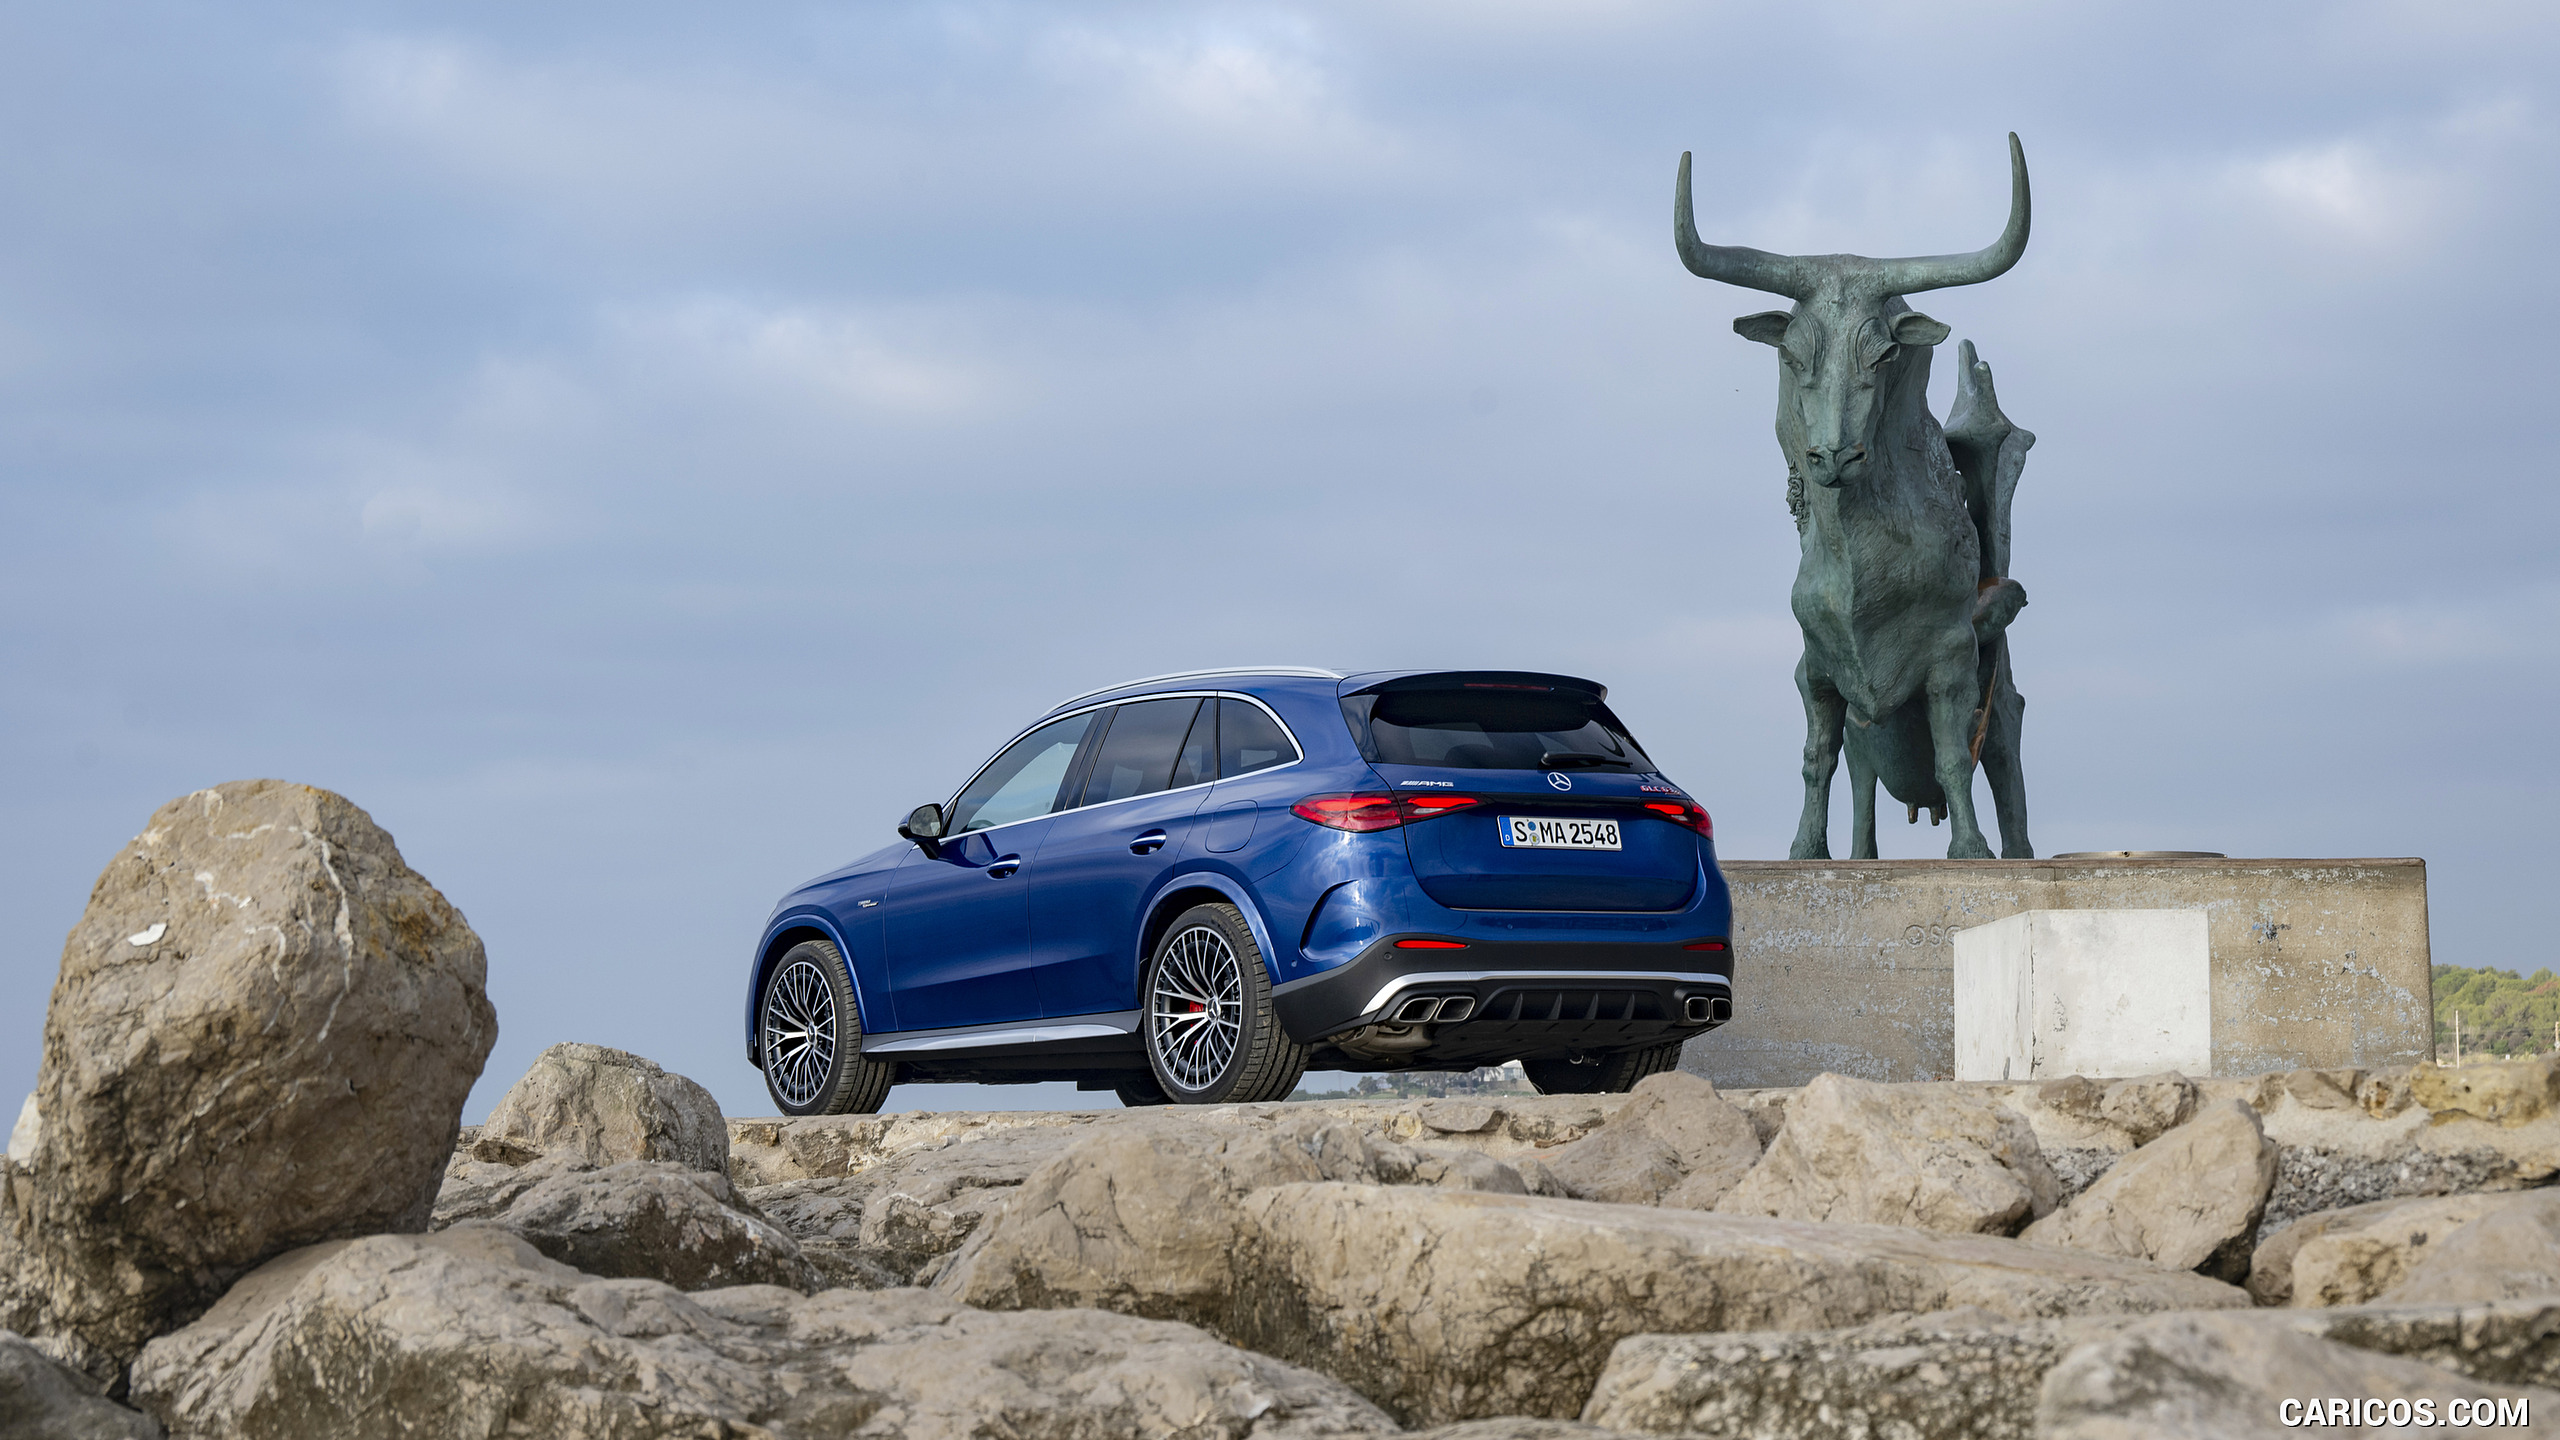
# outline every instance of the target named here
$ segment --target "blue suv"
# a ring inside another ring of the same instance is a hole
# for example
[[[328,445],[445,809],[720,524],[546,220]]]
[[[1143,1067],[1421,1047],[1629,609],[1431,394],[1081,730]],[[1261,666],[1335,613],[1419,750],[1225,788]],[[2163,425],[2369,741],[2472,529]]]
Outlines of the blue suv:
[[[753,954],[748,985],[747,1051],[788,1115],[876,1111],[898,1081],[1070,1081],[1135,1104],[1252,1102],[1286,1098],[1305,1069],[1459,1071],[1516,1060],[1545,1093],[1618,1091],[1676,1064],[1681,1043],[1731,1017],[1730,905],[1705,809],[1657,771],[1591,680],[1522,671],[1332,671],[1272,666],[1153,677],[1070,699],[1023,731],[944,802],[916,808],[892,845],[804,884],[781,900]]]

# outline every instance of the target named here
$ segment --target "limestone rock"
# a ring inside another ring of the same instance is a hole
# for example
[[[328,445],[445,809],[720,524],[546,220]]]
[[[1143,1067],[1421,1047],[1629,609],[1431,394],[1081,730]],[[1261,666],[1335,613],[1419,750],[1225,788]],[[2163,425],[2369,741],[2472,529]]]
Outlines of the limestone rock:
[[[1566,1417],[1579,1413],[1615,1344],[1637,1333],[1842,1328],[1890,1314],[1975,1305],[2009,1318],[2247,1306],[2243,1292],[2189,1273],[1996,1238],[1891,1227],[1826,1224],[1435,1189],[1298,1182],[1247,1194],[1239,1281],[1231,1295],[1185,1294],[1194,1313],[1234,1341],[1344,1379],[1412,1425],[1507,1414]],[[1033,1274],[1016,1279],[1014,1295],[1038,1294]],[[1081,1303],[1090,1286],[1049,1303]]]
[[[2379,1297],[2384,1304],[2446,1304],[2560,1297],[2560,1193],[2544,1191],[2513,1197],[2414,1257],[2405,1278]]]
[[[2059,1188],[2028,1125],[2013,1111],[1976,1093],[1931,1087],[1891,1086],[1826,1073],[1808,1085],[1788,1104],[1785,1125],[1760,1162],[1716,1206],[1718,1213],[1903,1226],[1951,1232],[2006,1235],[2055,1208]]]
[[[96,1376],[111,1377],[148,1337],[199,1312],[237,1275],[283,1250],[333,1237],[424,1228],[463,1104],[496,1035],[482,946],[457,910],[403,862],[391,838],[345,798],[310,787],[264,780],[227,784],[170,802],[106,868],[68,941],[46,1019],[32,1182],[11,1202],[19,1275],[0,1323],[44,1337]]]
[[[2433,1116],[2466,1116],[2504,1127],[2520,1126],[2560,1110],[2560,1056],[2449,1067],[2423,1062],[2412,1069],[2408,1081],[2410,1097]]]
[[[481,1132],[480,1145],[501,1153],[480,1158],[502,1158],[506,1149],[542,1155],[564,1154],[599,1166],[627,1160],[664,1160],[726,1174],[729,1167],[729,1133],[716,1101],[701,1085],[629,1052],[591,1044],[561,1043],[547,1048],[493,1109]]]
[[[2309,1242],[2331,1232],[2358,1227],[2404,1207],[2427,1203],[2426,1197],[2397,1197],[2310,1214],[2269,1235],[2262,1229],[2262,1238],[2252,1256],[2251,1269],[2245,1287],[2259,1306],[2283,1306],[2291,1303],[2294,1293],[2294,1267],[2299,1253]]]
[[[2181,1074],[2173,1071],[2156,1075],[2127,1079],[2107,1085],[2100,1096],[2099,1113],[2104,1119],[2126,1132],[2136,1147],[2144,1146],[2193,1117],[2199,1104],[2198,1086]]]
[[[20,1336],[0,1330],[0,1440],[161,1440],[163,1430],[148,1417],[104,1398],[91,1378],[50,1358]]]
[[[2073,1351],[2047,1374],[2037,1401],[2036,1434],[2043,1440],[2223,1440],[2231,1437],[2295,1433],[2283,1424],[2283,1402],[2319,1398],[2431,1401],[2441,1424],[2452,1401],[2487,1398],[2522,1402],[2537,1410],[2560,1405],[2560,1392],[2486,1384],[2420,1362],[2359,1350],[2245,1316],[2197,1314],[2157,1316]]]
[[[2246,1278],[2257,1228],[2276,1176],[2278,1147],[2265,1137],[2255,1112],[2235,1100],[2213,1102],[2194,1118],[2133,1151],[2065,1207],[2029,1225],[2020,1238],[2029,1242],[2146,1259],[2173,1269],[2194,1269],[2233,1282]]]
[[[978,1231],[934,1284],[937,1291],[974,1305],[1007,1309],[1081,1305],[1149,1316],[1210,1319],[1222,1313],[1238,1285],[1237,1265],[1246,1259],[1240,1203],[1249,1192],[1275,1184],[1338,1179],[1374,1184],[1378,1177],[1368,1148],[1351,1128],[1316,1116],[1278,1121],[1267,1128],[1193,1123],[1178,1115],[1137,1119],[1101,1129],[1030,1176],[998,1222]]]
[[[2437,1252],[2451,1235],[2518,1197],[2511,1194],[2478,1194],[2379,1202],[2307,1220],[2294,1228],[2318,1227],[2294,1245],[2287,1278],[2280,1287],[2271,1274],[2252,1294],[2284,1291],[2289,1304],[2302,1308],[2368,1304],[2400,1284],[2416,1262]],[[2271,1271],[2282,1259],[2282,1250],[2270,1246],[2266,1264]]]
[[[37,1095],[31,1092],[25,1099],[10,1131],[6,1149],[7,1160],[13,1165],[32,1169],[41,1134],[41,1121]]]
[[[625,1161],[598,1169],[570,1157],[551,1156],[513,1173],[506,1184],[492,1188],[475,1206],[438,1207],[446,1222],[503,1226],[554,1260],[599,1277],[655,1279],[686,1291],[750,1284],[775,1284],[807,1291],[819,1287],[820,1276],[795,1242],[740,1196],[726,1177],[666,1161]]]
[[[1784,1436],[1791,1440],[1870,1440],[1878,1435],[1943,1440],[2032,1440],[2036,1387],[2063,1354],[2110,1322],[2052,1321],[2006,1322],[1986,1311],[1967,1310],[1830,1331],[1634,1336],[1615,1347],[1583,1416],[1612,1430],[1654,1434],[1694,1432],[1713,1436]]]
[[[1643,1079],[1598,1132],[1547,1153],[1541,1162],[1572,1197],[1611,1203],[1664,1204],[1680,1208],[1710,1209],[1761,1159],[1761,1145],[1747,1115],[1717,1094],[1709,1080],[1680,1070]]]
[[[1035,1315],[985,1314],[918,1291],[829,1291],[813,1298],[761,1285],[684,1294],[650,1280],[596,1280],[549,1261],[499,1230],[466,1228],[423,1237],[378,1237],[296,1251],[248,1277],[198,1322],[149,1346],[134,1369],[135,1394],[181,1440],[297,1440],[322,1433],[343,1440],[405,1438],[426,1415],[448,1436],[540,1435],[565,1440],[811,1435],[956,1440],[999,1434],[1026,1440],[1186,1434],[1272,1439],[1391,1432],[1392,1421],[1335,1381],[1224,1345],[1188,1327],[1090,1311]]]

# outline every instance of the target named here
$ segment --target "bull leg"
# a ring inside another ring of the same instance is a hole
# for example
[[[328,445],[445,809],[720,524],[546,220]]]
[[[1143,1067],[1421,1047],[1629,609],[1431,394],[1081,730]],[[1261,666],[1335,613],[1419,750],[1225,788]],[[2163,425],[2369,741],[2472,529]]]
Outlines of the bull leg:
[[[2020,749],[2024,703],[2023,696],[2005,678],[1995,698],[1993,712],[1983,748],[1982,767],[1993,798],[2002,841],[2001,856],[2008,859],[2035,858],[2027,827],[2027,810]]]
[[[1846,703],[1826,678],[1813,673],[1809,655],[1800,660],[1795,676],[1806,713],[1807,735],[1803,754],[1804,804],[1797,835],[1790,849],[1790,859],[1829,859],[1827,831],[1831,784],[1842,742]]]
[[[1852,789],[1853,817],[1852,859],[1878,859],[1876,827],[1876,794],[1877,770],[1864,745],[1852,740],[1845,743],[1848,772]]]
[[[1952,828],[1948,858],[1992,858],[1992,851],[1980,830],[1972,797],[1972,723],[1980,708],[1981,692],[1976,686],[1976,658],[1968,628],[1961,651],[1944,657],[1931,669],[1927,683],[1929,726],[1936,774],[1945,799]]]

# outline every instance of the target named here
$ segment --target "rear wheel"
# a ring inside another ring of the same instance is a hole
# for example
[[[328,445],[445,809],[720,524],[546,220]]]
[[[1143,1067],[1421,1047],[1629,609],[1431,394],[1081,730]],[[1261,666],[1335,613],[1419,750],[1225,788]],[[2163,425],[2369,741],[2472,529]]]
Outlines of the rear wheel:
[[[1683,1042],[1675,1041],[1656,1046],[1573,1059],[1533,1059],[1521,1061],[1524,1074],[1542,1094],[1616,1093],[1631,1090],[1641,1079],[1677,1068]]]
[[[1165,1096],[1177,1104],[1248,1103],[1286,1099],[1304,1071],[1308,1051],[1285,1033],[1276,1016],[1264,961],[1241,911],[1228,903],[1196,905],[1177,918],[1156,946],[1141,993],[1145,996],[1144,1036],[1151,1069]]]
[[[759,1051],[769,1093],[784,1114],[795,1116],[878,1112],[894,1080],[894,1063],[865,1060],[861,1055],[862,1024],[842,954],[832,942],[815,940],[796,944],[777,961],[766,980],[758,1008]]]

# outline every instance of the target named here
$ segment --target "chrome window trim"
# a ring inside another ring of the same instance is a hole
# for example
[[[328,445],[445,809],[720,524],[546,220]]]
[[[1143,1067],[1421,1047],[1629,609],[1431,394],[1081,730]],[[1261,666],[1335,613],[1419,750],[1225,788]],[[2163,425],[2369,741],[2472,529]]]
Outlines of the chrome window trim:
[[[862,1054],[905,1054],[1124,1036],[1136,1033],[1142,1012],[1136,1010],[1065,1018],[1072,1023],[1045,1022],[1003,1022],[996,1024],[925,1032],[902,1038],[893,1034],[876,1042],[866,1036]]]
[[[957,799],[993,762],[1022,739],[1049,724],[1118,705],[1162,699],[1193,698],[1233,698],[1252,704],[1269,716],[1300,754],[1296,760],[1235,776],[1091,804],[1074,806],[979,830],[960,831],[942,838],[949,842],[973,835],[992,835],[1005,828],[1087,809],[1096,809],[1210,787],[1230,778],[1239,779],[1275,773],[1306,762],[1306,748],[1285,720],[1260,698],[1238,692],[1218,690],[1183,690],[1125,697],[1092,705],[1063,714],[1047,715],[1007,741],[943,803],[947,814]]]
[[[1144,677],[1075,695],[1053,707],[1052,714],[1082,701],[1123,689],[1166,681],[1203,679],[1255,675],[1267,675],[1340,680],[1346,678],[1346,673],[1320,667],[1292,666],[1231,666],[1173,672]]]
[[[1538,981],[1567,980],[1589,982],[1595,989],[1615,980],[1661,980],[1719,985],[1730,991],[1730,980],[1721,974],[1706,972],[1594,971],[1540,971],[1494,970],[1458,972],[1426,972],[1407,975],[1386,983],[1359,1014],[1369,1014],[1384,1008],[1401,990],[1436,984],[1480,983],[1490,981]]]

